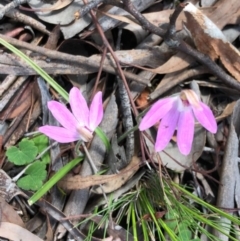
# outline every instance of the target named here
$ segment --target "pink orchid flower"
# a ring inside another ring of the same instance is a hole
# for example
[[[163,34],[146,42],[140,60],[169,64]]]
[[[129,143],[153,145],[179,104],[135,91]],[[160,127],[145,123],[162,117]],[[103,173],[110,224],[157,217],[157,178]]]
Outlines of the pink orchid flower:
[[[58,121],[63,127],[53,126],[46,125],[39,128],[39,131],[49,137],[61,143],[66,143],[75,141],[80,140],[87,142],[91,140],[93,132],[100,123],[102,121],[103,115],[102,92],[98,92],[94,97],[89,109],[87,103],[81,92],[78,88],[74,87],[70,91],[69,96],[69,100],[72,113],[68,110],[66,106],[56,101],[48,101],[48,107],[52,114]]]
[[[216,133],[217,129],[216,121],[212,112],[208,106],[202,102],[200,100],[196,93],[192,90],[183,90],[180,94],[170,97],[162,99],[156,102],[147,113],[142,120],[138,128],[142,131],[147,129],[157,123],[161,120],[158,130],[155,146],[155,151],[161,151],[167,146],[171,139],[176,129],[177,131],[177,144],[179,149],[182,154],[187,155],[190,153],[194,135],[194,131],[195,119],[205,128],[212,133]]]

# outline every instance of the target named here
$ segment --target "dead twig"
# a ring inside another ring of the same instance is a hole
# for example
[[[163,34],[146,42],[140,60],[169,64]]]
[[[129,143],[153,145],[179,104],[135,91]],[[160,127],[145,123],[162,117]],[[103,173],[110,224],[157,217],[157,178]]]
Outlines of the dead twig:
[[[20,48],[24,48],[43,55],[51,59],[66,61],[73,63],[77,63],[81,65],[80,67],[88,69],[93,69],[97,72],[99,68],[99,62],[97,61],[90,60],[89,58],[81,56],[76,56],[64,53],[62,53],[58,51],[46,49],[46,48],[38,46],[34,46],[28,43],[20,41],[16,39],[0,34],[0,38],[4,39],[4,40],[13,45]],[[134,74],[128,72],[124,72],[124,74],[127,78],[131,80],[136,81],[141,84],[146,85],[147,80],[143,80],[138,76]],[[108,73],[114,74],[116,73],[115,68],[109,65],[104,64],[103,66],[103,70]]]
[[[124,74],[119,61],[116,55],[104,34],[99,23],[97,21],[91,9],[90,12],[90,13],[98,31],[103,41],[103,42],[108,49],[112,56],[116,65],[118,73],[124,84],[130,100],[133,110],[134,115],[137,116],[138,112],[134,102],[131,96],[131,93],[129,88]],[[85,0],[84,2],[86,2]]]
[[[78,15],[81,17],[85,16],[87,14],[93,9],[97,7],[100,3],[103,3],[111,5],[121,7],[119,8],[123,8],[124,6],[123,4],[118,1],[114,0],[96,0],[89,3],[86,3],[86,5],[82,7],[82,8],[77,11]]]
[[[20,12],[19,10],[15,9],[11,9],[10,11],[6,12],[5,11],[5,16],[9,17],[10,18],[16,22],[19,22],[32,27],[37,30],[45,34],[50,35],[50,33],[46,28],[46,26],[35,19]],[[1,3],[0,5],[0,14],[4,7]]]
[[[233,78],[220,68],[215,62],[210,59],[210,57],[203,54],[194,49],[189,45],[182,40],[175,38],[175,23],[178,16],[184,7],[184,4],[179,4],[172,16],[170,18],[170,26],[167,32],[157,27],[151,23],[135,8],[130,0],[123,0],[124,5],[124,9],[135,17],[139,21],[143,28],[163,38],[168,46],[174,49],[185,53],[191,56],[199,62],[208,68],[210,72],[220,78],[225,84],[238,90],[240,90],[240,84],[237,80]]]
[[[126,137],[126,163],[122,160],[124,166],[129,163],[134,153],[134,135],[133,131],[131,131],[134,127],[132,115],[131,110],[131,106],[129,97],[123,82],[117,75],[118,85],[118,90],[121,101],[121,105],[122,113],[123,118],[122,119],[125,132],[129,132],[129,133]],[[120,50],[120,46],[122,33],[122,29],[120,29],[118,33],[118,37],[116,46],[116,50]]]
[[[104,60],[105,60],[107,52],[107,48],[105,47],[103,50],[103,52],[101,58],[99,70],[96,78],[94,86],[90,100],[92,100],[96,92],[98,84],[99,84],[99,82],[103,69]]]
[[[0,10],[0,21],[4,16],[4,15],[13,9],[17,7],[22,4],[27,3],[27,0],[13,0],[13,1],[6,5],[2,8]]]
[[[103,42],[111,54],[115,62],[119,76],[119,80],[120,80],[120,78],[122,83],[119,82],[119,93],[120,91],[122,98],[124,95],[125,103],[130,102],[134,115],[137,116],[138,112],[133,99],[126,79],[122,69],[119,61],[116,55],[108,41],[105,35],[92,10],[90,10],[90,13],[98,31],[103,41]],[[127,156],[127,161],[128,163],[131,159],[134,151],[134,140],[133,133],[131,132],[128,137],[126,142],[128,146],[126,149],[129,150],[126,152]],[[133,125],[131,113],[131,109],[128,108],[128,104],[124,106],[124,110],[123,111],[127,117],[128,122],[125,122],[125,126],[126,130],[127,131],[133,127]],[[88,3],[86,2],[88,1],[84,0],[85,4]]]

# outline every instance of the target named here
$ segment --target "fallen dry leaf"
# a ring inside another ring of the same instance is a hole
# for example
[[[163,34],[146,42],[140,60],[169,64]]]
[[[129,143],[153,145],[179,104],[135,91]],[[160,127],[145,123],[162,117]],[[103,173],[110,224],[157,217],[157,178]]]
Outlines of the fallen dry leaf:
[[[126,50],[115,51],[115,53],[120,62],[124,63],[122,64],[141,66],[148,66],[154,68],[158,67],[158,66],[163,64],[168,58],[170,58],[171,54],[158,49],[134,49],[132,50]],[[107,57],[104,62],[105,63],[110,65],[115,62],[114,61],[111,55],[107,53]],[[88,59],[96,61],[100,61],[101,57],[99,54],[97,55],[93,55]],[[145,69],[144,67],[140,67],[140,68]],[[147,67],[146,70],[150,70]]]
[[[190,63],[194,62],[193,58],[186,54],[182,52],[179,52],[175,55],[174,55],[167,61],[162,65],[154,69],[146,68],[141,66],[137,66],[138,68],[153,72],[154,73],[161,74],[165,74],[175,72],[181,70],[182,70],[190,65]]]
[[[12,119],[19,116],[22,113],[27,111],[30,107],[32,102],[34,102],[33,97],[35,100],[36,94],[33,90],[33,83],[35,82],[28,82],[23,85],[23,90],[19,95],[17,94],[15,95],[11,105],[7,108],[4,111],[0,112],[0,119]]]
[[[18,113],[18,114],[13,120],[11,125],[4,134],[3,139],[3,144],[5,148],[15,144],[33,124],[39,116],[41,112],[41,108],[39,92],[36,82],[33,82],[29,85],[33,87],[31,89],[28,85],[30,92],[26,92],[30,95],[24,99],[24,102],[19,104],[21,105],[18,107],[20,108],[16,107],[13,112],[14,114]],[[23,109],[26,103],[24,103],[25,102],[29,103],[28,104],[29,109]]]
[[[237,3],[233,2],[234,0],[229,1],[225,0],[222,0],[213,6],[208,8],[202,9],[206,15],[211,17],[216,24],[216,29],[217,26],[221,28],[230,23],[234,24],[239,21],[240,5],[240,1]],[[163,65],[154,69],[151,69],[136,65],[136,67],[156,73],[160,74],[169,73],[180,70],[187,67],[194,60],[189,56],[185,55],[184,52],[172,57]],[[221,54],[220,58],[225,67],[234,77],[240,81],[239,70],[240,63],[239,60],[239,53],[231,44],[226,41],[225,47],[223,46],[225,54]],[[165,10],[143,14],[146,19],[155,25],[158,26],[167,22],[169,22],[169,18],[173,11],[173,10],[169,9]],[[104,13],[108,16],[118,20],[126,23],[137,24],[136,20],[132,20],[132,17],[127,15],[123,16],[114,15],[106,13]],[[185,15],[181,13],[177,20],[176,25],[176,30],[182,30],[182,22],[187,20]],[[215,52],[220,52],[222,44],[219,40],[214,40],[218,43]],[[199,42],[203,43],[200,37],[202,35],[198,32],[195,36],[199,38]],[[208,40],[206,40],[203,45],[208,47]],[[229,59],[233,58],[233,62],[229,64]],[[232,49],[230,53],[228,52],[228,48]],[[204,16],[202,12],[199,10],[200,14]],[[188,22],[192,23],[192,19]],[[193,29],[197,31],[194,26]],[[203,51],[201,51],[204,53],[209,54]],[[224,8],[224,14],[222,13]],[[217,55],[215,59],[220,55]],[[211,29],[209,32],[213,31]]]
[[[1,195],[0,198],[0,202],[1,218],[1,222],[7,222],[15,224],[24,228],[25,226],[21,218],[17,213],[16,210],[14,210],[13,206],[9,205]]]
[[[44,241],[38,237],[34,234],[30,232],[26,229],[22,228],[22,227],[12,223],[6,222],[2,222],[1,225],[0,232],[0,236],[7,239],[12,240],[16,240],[14,241],[21,240],[29,240],[40,241]]]
[[[136,100],[136,105],[137,103],[138,108],[145,108],[149,106],[148,97],[150,93],[148,89],[145,89],[138,97]]]
[[[140,26],[140,24],[136,21],[135,17],[134,19],[131,15],[114,15],[107,12],[106,12],[99,10],[97,11],[103,15],[105,15],[112,18],[120,21],[126,23],[130,24],[134,24]]]
[[[239,19],[240,11],[240,1],[232,0],[218,0],[214,6],[206,8],[203,8],[203,13],[209,17],[211,17],[211,20],[221,29],[228,24],[235,24],[240,23],[240,17]]]
[[[188,29],[198,50],[203,53],[209,56],[213,60],[219,59],[223,65],[230,73],[234,77],[240,82],[240,53],[232,44],[228,42],[226,38],[222,32],[211,20],[192,4],[189,2],[183,10],[185,13],[187,21],[185,23],[186,28]]]
[[[58,186],[61,188],[69,190],[83,189],[92,186],[103,184],[102,187],[105,193],[109,193],[119,188],[134,175],[139,168],[140,163],[140,159],[138,157],[134,156],[128,166],[120,171],[121,172],[117,174],[107,175],[98,175],[84,176],[86,177],[80,176],[75,176],[71,177],[67,176],[61,180],[59,181]],[[97,188],[93,191],[97,193],[102,193],[102,189],[101,188]]]
[[[231,115],[233,112],[234,107],[236,103],[236,101],[234,101],[228,104],[227,105],[224,109],[221,115],[220,115],[215,119],[218,121],[222,120]]]
[[[209,17],[210,15],[212,20],[221,30],[225,25],[230,24],[235,24],[240,22],[239,16],[240,14],[240,1],[232,0],[218,0],[217,3],[210,7],[205,8],[201,9],[203,13]],[[157,26],[160,26],[169,22],[169,19],[170,15],[175,11],[172,9],[165,9],[167,10],[163,10],[155,12],[147,13],[143,14],[144,17],[153,24]],[[104,12],[104,14],[110,17],[123,22],[128,23],[134,24],[138,25],[138,22],[134,19],[132,19],[132,16],[127,15],[121,16],[123,15],[115,15]],[[184,15],[185,14],[180,14],[180,15],[177,20],[176,25],[176,30],[181,30],[182,28],[182,22],[186,19]]]
[[[50,7],[42,8],[32,8],[33,11],[38,12],[49,12],[59,10],[69,5],[74,1],[72,0],[58,0],[58,1],[51,5],[50,3],[49,6]],[[31,1],[28,3],[31,4]],[[34,3],[37,1],[33,1]],[[43,3],[42,3],[42,4],[46,5]]]

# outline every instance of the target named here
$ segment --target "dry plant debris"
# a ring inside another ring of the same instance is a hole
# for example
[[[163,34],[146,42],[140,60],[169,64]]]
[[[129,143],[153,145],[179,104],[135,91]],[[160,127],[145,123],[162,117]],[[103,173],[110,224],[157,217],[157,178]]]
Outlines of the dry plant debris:
[[[239,218],[240,198],[239,187],[239,143],[240,51],[240,0],[191,0],[187,2],[170,0],[53,0],[0,0],[0,49],[0,157],[0,238],[11,240],[108,240],[112,241],[139,240],[207,240],[200,228],[195,233],[190,225],[184,224],[183,233],[176,225],[177,220],[173,201],[166,195],[171,195],[179,202],[184,193],[169,184],[174,181],[180,185],[189,186],[191,191],[201,199],[232,212]],[[47,178],[39,183],[55,179],[55,175],[71,162],[75,163],[69,174],[53,185],[37,203],[29,207],[27,201],[39,187],[33,189],[38,177]],[[177,126],[178,120],[173,118],[177,111],[183,113],[177,101],[171,102],[166,111],[164,106],[154,104],[178,98],[179,93],[192,93],[201,105],[191,102],[190,98],[182,98],[181,102],[187,114],[189,106],[202,115],[196,118],[192,115],[184,115],[180,130]],[[240,228],[224,217],[219,219],[230,227],[225,234],[216,229],[211,233],[221,240],[239,240],[236,231],[235,239],[228,238],[232,231]],[[32,60],[40,69],[38,73],[28,62],[4,45],[4,41],[18,49]],[[163,232],[161,239],[151,225],[157,220],[170,228],[171,232]],[[70,106],[65,96],[81,89],[81,98],[70,98]],[[166,129],[157,139],[163,145],[156,150],[156,137],[158,130],[162,130],[163,122]],[[24,150],[20,148],[24,142],[30,144],[35,151],[33,158],[25,145]],[[212,124],[211,133],[201,127],[200,123]],[[51,76],[63,92],[53,86],[46,78]],[[194,206],[194,201],[190,199],[189,204],[208,214],[205,207]],[[152,213],[146,208],[147,196],[154,209]],[[105,143],[100,129],[108,139],[111,147]],[[146,114],[148,124],[142,129],[144,118]],[[148,232],[140,231],[146,222]],[[15,156],[11,159],[11,148],[15,148]],[[172,114],[164,119],[161,115],[166,112]],[[200,109],[206,106],[208,114]],[[167,131],[168,126],[173,126],[172,131]],[[29,183],[22,184],[21,178]],[[210,226],[201,224],[207,230]],[[54,135],[50,133],[54,125]],[[87,107],[93,101],[93,107]],[[49,137],[41,135],[38,130]],[[82,162],[75,161],[80,157]],[[69,111],[72,107],[73,116]]]

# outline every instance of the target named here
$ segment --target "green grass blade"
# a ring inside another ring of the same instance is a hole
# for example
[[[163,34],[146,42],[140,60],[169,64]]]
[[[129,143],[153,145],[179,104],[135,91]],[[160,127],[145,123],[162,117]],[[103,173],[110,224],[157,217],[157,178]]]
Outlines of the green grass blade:
[[[240,220],[237,218],[233,216],[228,214],[220,209],[217,208],[207,203],[193,194],[189,192],[183,188],[181,187],[177,184],[173,182],[171,184],[180,190],[185,194],[190,197],[190,198],[198,203],[204,207],[210,210],[215,213],[220,215],[228,219],[236,224],[240,225]]]
[[[69,98],[69,97],[67,92],[59,85],[41,68],[32,60],[26,55],[22,52],[6,41],[0,38],[0,43],[15,54],[19,57],[21,58],[32,68],[46,81],[51,85],[53,89],[55,89],[67,102]]]
[[[29,205],[31,205],[35,203],[38,200],[49,190],[62,178],[74,167],[81,161],[83,160],[83,157],[80,157],[73,160],[60,169],[57,173],[55,173],[53,177],[46,182],[33,196],[28,200]]]
[[[137,238],[137,225],[135,213],[134,208],[134,203],[132,203],[130,204],[131,214],[132,226],[134,241],[138,241]]]

